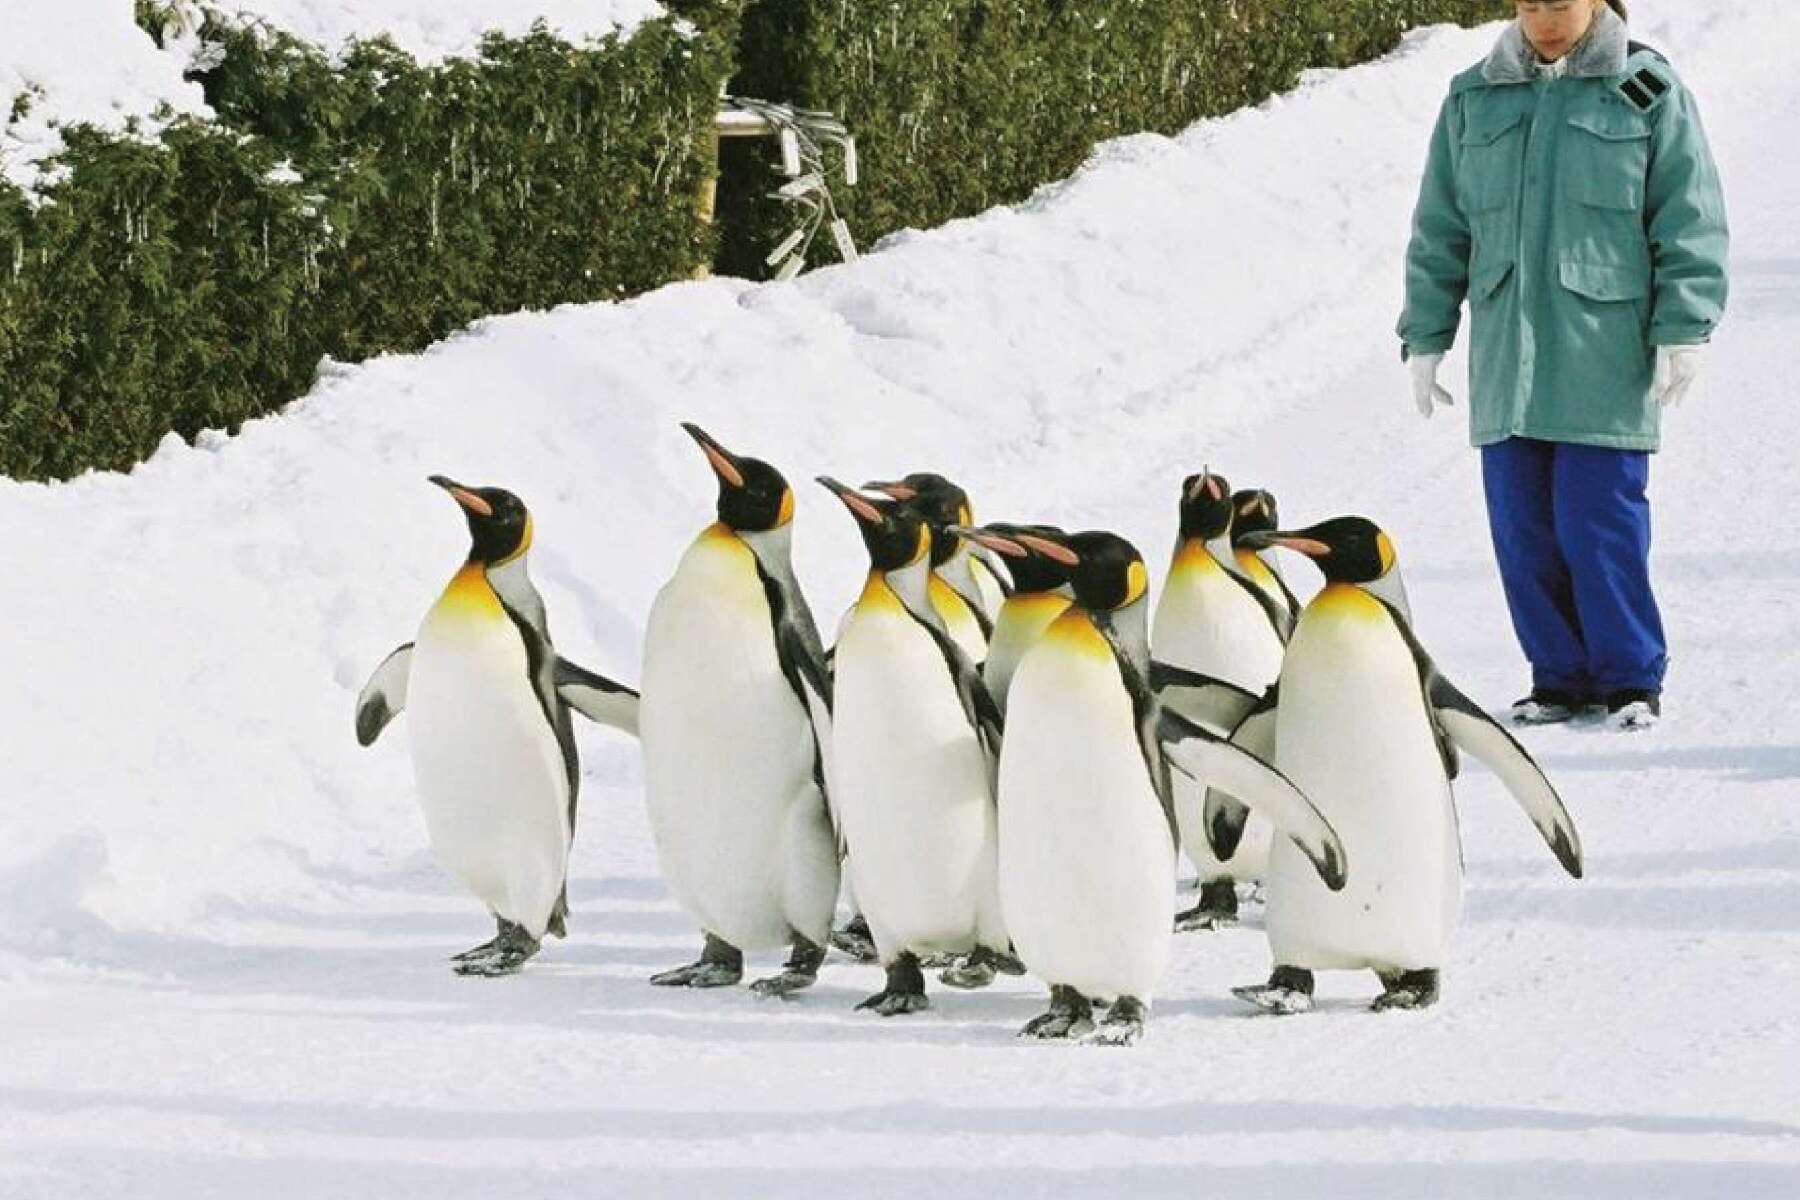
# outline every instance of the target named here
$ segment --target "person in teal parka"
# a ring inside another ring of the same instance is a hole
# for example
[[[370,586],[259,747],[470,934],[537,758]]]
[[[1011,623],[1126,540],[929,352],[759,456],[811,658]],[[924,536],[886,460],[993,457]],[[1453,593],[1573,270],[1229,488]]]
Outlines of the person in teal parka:
[[[1515,631],[1532,669],[1532,692],[1512,707],[1522,724],[1560,721],[1603,709],[1620,728],[1643,728],[1658,720],[1668,651],[1649,576],[1648,460],[1658,446],[1662,410],[1681,401],[1698,374],[1703,349],[1723,316],[1727,295],[1727,228],[1722,190],[1694,99],[1663,55],[1629,40],[1624,0],[1517,0],[1517,15],[1484,61],[1453,79],[1433,135],[1407,253],[1405,306],[1398,329],[1421,413],[1453,400],[1436,375],[1458,331],[1465,298],[1471,315],[1469,388],[1472,440],[1480,450],[1491,534]]]

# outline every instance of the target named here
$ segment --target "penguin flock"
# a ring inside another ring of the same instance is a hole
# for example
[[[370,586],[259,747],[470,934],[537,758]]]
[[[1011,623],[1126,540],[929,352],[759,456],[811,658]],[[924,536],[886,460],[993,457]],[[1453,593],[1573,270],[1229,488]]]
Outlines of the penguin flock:
[[[1580,837],[1554,786],[1515,738],[1446,679],[1417,640],[1392,538],[1354,515],[1284,531],[1270,492],[1236,491],[1208,469],[1182,482],[1178,544],[1153,614],[1145,559],[1118,534],[1034,524],[977,524],[963,488],[929,472],[854,487],[820,476],[857,528],[868,555],[867,581],[826,646],[791,563],[795,493],[779,470],[685,424],[717,481],[716,511],[655,598],[646,623],[641,693],[559,657],[527,566],[532,517],[513,493],[431,477],[463,511],[471,550],[410,641],[382,661],[356,700],[356,737],[366,747],[404,710],[419,797],[434,853],[496,919],[496,936],[452,960],[460,975],[512,975],[567,925],[567,872],[579,781],[572,713],[638,738],[650,824],[666,885],[702,935],[697,959],[650,976],[655,985],[705,989],[740,983],[747,953],[786,952],[781,969],[749,984],[759,996],[784,997],[812,985],[832,946],[883,968],[883,985],[858,1006],[888,1017],[929,1008],[926,972],[960,990],[1028,972],[1048,987],[1048,1006],[1020,1035],[1123,1046],[1141,1038],[1177,932],[1232,924],[1243,893],[1263,899],[1272,970],[1266,982],[1232,990],[1263,1012],[1306,1012],[1318,970],[1371,970],[1380,982],[1377,1011],[1434,1004],[1462,900],[1462,857],[1452,786],[1465,752],[1495,771],[1571,876],[1582,876]],[[1311,559],[1325,586],[1303,606],[1276,566],[1276,549]],[[1199,903],[1177,913],[1177,863],[1184,854],[1199,871]],[[855,915],[834,929],[841,901]]]

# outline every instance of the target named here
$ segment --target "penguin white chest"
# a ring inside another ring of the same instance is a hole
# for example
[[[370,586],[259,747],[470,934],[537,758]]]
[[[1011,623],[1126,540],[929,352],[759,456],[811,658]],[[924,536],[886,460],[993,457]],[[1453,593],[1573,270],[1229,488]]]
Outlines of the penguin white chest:
[[[1110,647],[1082,614],[1072,613],[1060,619],[1023,660],[1013,680],[1000,772],[1000,884],[1002,907],[1017,950],[1032,972],[1050,983],[1071,986],[1087,995],[1151,997],[1168,959],[1174,894],[1174,849],[1167,821],[1138,743],[1133,708]]]
[[[948,667],[938,646],[879,579],[872,580],[844,628],[836,659],[834,730],[834,787],[856,893],[885,956],[894,948],[953,951],[971,948],[983,923],[999,923],[994,892],[995,820],[984,755],[957,696]]]
[[[701,535],[655,600],[647,625],[640,711],[649,814],[662,871],[677,899],[700,924],[742,949],[763,949],[785,943],[789,924],[783,906],[784,835],[793,807],[808,796],[817,801],[813,780],[814,744],[811,723],[781,670],[770,608],[752,551],[734,535],[716,526]]]
[[[1156,656],[1165,662],[1231,683],[1258,694],[1278,677],[1285,649],[1260,605],[1201,545],[1189,544],[1177,556],[1157,607],[1151,636]],[[1274,829],[1266,818],[1252,812],[1232,859],[1222,863],[1213,853],[1205,835],[1202,814],[1205,790],[1178,773],[1173,782],[1183,847],[1205,882],[1221,877],[1253,882],[1266,876]]]
[[[1258,694],[1274,681],[1281,668],[1284,647],[1260,604],[1203,546],[1188,545],[1177,556],[1157,606],[1152,629],[1152,644],[1159,659],[1233,684]]]
[[[411,752],[428,834],[440,861],[493,911],[541,938],[565,879],[570,836],[568,820],[569,784],[561,747],[530,680],[525,643],[477,566],[462,570],[422,623],[413,654],[407,704]]]
[[[1350,864],[1344,891],[1328,892],[1301,852],[1280,838],[1271,852],[1267,928],[1276,963],[1312,968],[1419,969],[1441,967],[1461,904],[1461,858],[1454,808],[1410,650],[1385,607],[1359,589],[1333,584],[1305,611],[1288,650],[1277,720],[1277,764],[1311,799],[1340,835]]]

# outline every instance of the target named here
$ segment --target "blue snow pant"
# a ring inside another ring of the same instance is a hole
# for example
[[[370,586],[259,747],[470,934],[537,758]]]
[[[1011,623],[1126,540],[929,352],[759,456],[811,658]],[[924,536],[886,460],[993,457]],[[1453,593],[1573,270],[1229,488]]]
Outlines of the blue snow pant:
[[[1483,480],[1492,539],[1515,632],[1533,671],[1533,689],[1561,690],[1597,698],[1625,689],[1660,693],[1666,666],[1666,639],[1649,578],[1650,516],[1647,494],[1649,453],[1514,437],[1482,448]]]

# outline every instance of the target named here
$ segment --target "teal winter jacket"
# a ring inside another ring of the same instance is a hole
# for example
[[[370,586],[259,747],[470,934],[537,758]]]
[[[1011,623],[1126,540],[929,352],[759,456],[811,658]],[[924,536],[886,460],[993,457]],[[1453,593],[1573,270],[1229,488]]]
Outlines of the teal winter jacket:
[[[1657,448],[1659,412],[1649,396],[1656,346],[1705,343],[1724,313],[1728,231],[1719,179],[1693,99],[1663,58],[1628,43],[1625,23],[1604,7],[1557,79],[1540,77],[1535,55],[1514,23],[1484,62],[1453,79],[1433,135],[1407,256],[1405,308],[1398,329],[1407,354],[1446,351],[1453,345],[1465,297],[1471,312],[1470,415],[1473,442],[1480,447],[1515,436],[1637,450]]]

